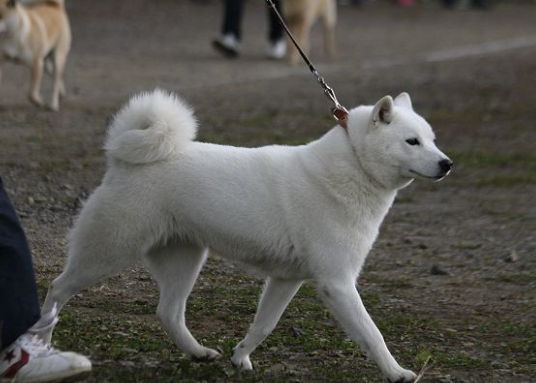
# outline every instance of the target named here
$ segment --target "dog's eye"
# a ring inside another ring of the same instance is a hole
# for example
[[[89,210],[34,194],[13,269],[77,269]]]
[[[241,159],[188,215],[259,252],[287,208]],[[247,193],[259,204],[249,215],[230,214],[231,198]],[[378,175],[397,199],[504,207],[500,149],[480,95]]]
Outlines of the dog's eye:
[[[407,138],[406,143],[412,146],[419,145],[420,143],[418,139],[416,138],[410,138],[412,139],[408,139]]]

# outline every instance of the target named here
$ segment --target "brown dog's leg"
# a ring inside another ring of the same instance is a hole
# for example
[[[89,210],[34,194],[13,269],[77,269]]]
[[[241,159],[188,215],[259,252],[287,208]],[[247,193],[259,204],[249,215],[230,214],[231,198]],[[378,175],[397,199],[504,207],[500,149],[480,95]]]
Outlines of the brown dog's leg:
[[[63,80],[64,71],[66,62],[66,55],[62,52],[56,50],[54,53],[54,81],[52,98],[50,108],[55,111],[59,111],[59,104],[60,96],[65,96],[65,86]]]
[[[324,39],[325,49],[327,56],[331,59],[335,59],[337,54],[336,49],[336,44],[335,31],[336,27],[337,15],[336,3],[337,2],[333,1],[328,4],[324,13],[324,17],[323,21],[324,27]]]
[[[59,111],[59,98],[65,96],[66,91],[63,79],[65,70],[66,63],[70,48],[71,40],[70,30],[67,25],[55,50],[53,53],[54,67],[55,68],[54,75],[54,83],[52,99],[50,108],[55,111]]]
[[[309,45],[308,34],[311,26],[308,21],[307,18],[301,15],[296,15],[291,22],[291,31],[297,42],[300,46],[304,53],[309,54]],[[300,60],[300,55],[298,51],[289,40],[289,44],[291,48],[290,52],[289,59],[291,65],[297,65]]]
[[[337,55],[336,49],[335,34],[335,30],[333,26],[327,26],[326,24],[325,29],[325,48],[327,56],[331,59],[335,59]]]
[[[287,15],[286,20],[292,35],[296,37],[298,26],[304,21],[297,15],[293,15],[288,17]],[[299,53],[289,37],[287,44],[289,48],[288,55],[289,62],[293,65],[297,64],[299,60]]]
[[[40,90],[43,74],[43,66],[44,66],[42,58],[36,58],[33,63],[32,66],[31,88],[29,97],[31,102],[38,106],[43,106],[43,102],[40,94]]]

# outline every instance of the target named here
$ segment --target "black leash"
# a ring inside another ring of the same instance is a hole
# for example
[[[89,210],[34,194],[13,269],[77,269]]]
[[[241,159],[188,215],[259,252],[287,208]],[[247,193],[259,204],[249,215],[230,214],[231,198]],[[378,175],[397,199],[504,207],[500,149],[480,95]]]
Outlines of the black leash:
[[[345,130],[347,127],[347,122],[348,112],[346,108],[340,104],[333,89],[329,86],[327,84],[322,76],[318,72],[301,48],[288,28],[283,18],[275,6],[272,0],[265,0],[275,13],[290,39],[293,43],[304,61],[308,66],[312,74],[316,77],[317,81],[321,86],[326,96],[333,102],[334,106],[332,109],[332,113],[335,118]]]

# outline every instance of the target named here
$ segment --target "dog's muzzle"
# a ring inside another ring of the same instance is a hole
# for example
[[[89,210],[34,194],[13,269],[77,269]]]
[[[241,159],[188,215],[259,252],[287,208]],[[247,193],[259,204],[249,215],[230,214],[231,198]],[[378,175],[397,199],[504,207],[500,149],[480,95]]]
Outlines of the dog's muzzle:
[[[452,169],[454,164],[450,159],[446,158],[438,162],[438,164],[440,171],[439,175],[435,178],[438,180],[442,179],[448,175]]]

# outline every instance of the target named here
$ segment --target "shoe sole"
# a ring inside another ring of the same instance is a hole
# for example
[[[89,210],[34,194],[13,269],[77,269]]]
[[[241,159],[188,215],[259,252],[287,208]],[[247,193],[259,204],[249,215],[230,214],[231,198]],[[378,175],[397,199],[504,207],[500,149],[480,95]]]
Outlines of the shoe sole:
[[[212,41],[212,45],[217,51],[223,55],[228,58],[237,58],[239,55],[238,51],[235,50],[228,47],[217,40]]]
[[[28,383],[73,383],[88,378],[91,374],[91,370],[82,370],[78,372],[69,373],[69,375],[61,376],[36,379],[37,380],[24,380],[21,382]],[[21,381],[10,379],[6,379],[4,378],[0,380],[0,383],[17,383]]]

